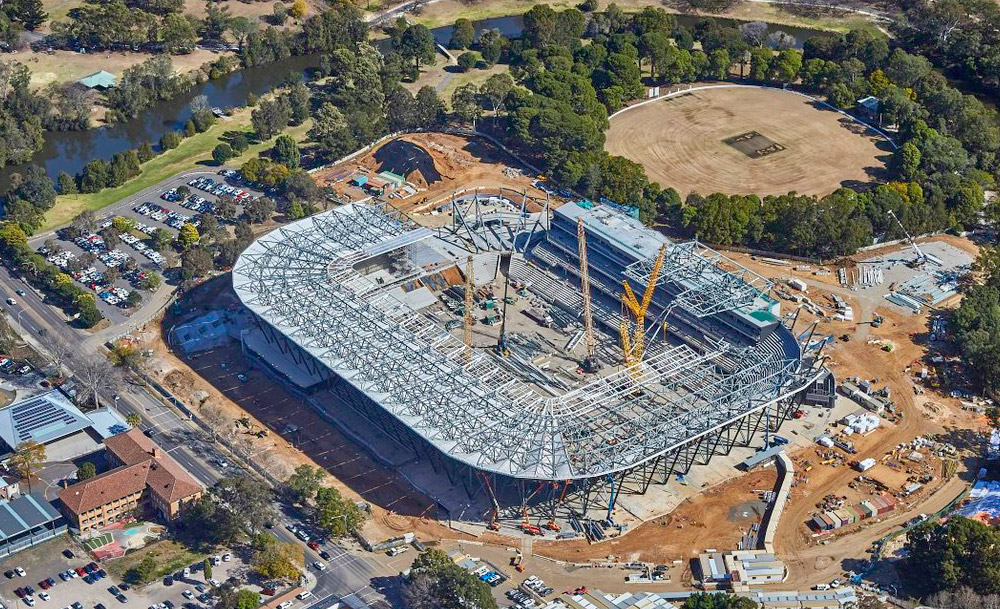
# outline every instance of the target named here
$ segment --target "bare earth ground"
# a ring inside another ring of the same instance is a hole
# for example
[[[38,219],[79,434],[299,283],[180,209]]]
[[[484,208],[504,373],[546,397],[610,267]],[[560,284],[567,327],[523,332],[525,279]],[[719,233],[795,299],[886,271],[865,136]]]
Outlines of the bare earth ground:
[[[827,348],[828,364],[842,380],[845,376],[879,377],[879,384],[888,384],[904,416],[895,423],[885,421],[877,432],[855,441],[860,453],[847,459],[881,458],[896,445],[920,436],[940,438],[964,449],[956,478],[941,479],[939,461],[931,456],[923,470],[935,474],[935,479],[883,520],[846,528],[824,541],[814,538],[805,523],[816,511],[816,504],[826,494],[847,495],[851,504],[864,498],[866,492],[847,488],[858,473],[846,466],[822,466],[812,446],[791,453],[797,464],[797,480],[776,537],[777,552],[791,570],[783,589],[803,589],[817,582],[827,581],[854,567],[871,544],[917,513],[932,513],[950,502],[968,483],[976,432],[984,427],[983,417],[960,409],[958,401],[928,390],[922,395],[914,395],[912,376],[902,370],[926,355],[921,337],[927,330],[927,315],[902,314],[839,286],[833,276],[817,276],[788,267],[773,267],[739,253],[729,256],[760,274],[775,278],[795,276],[808,280],[814,301],[833,292],[851,301],[858,319],[870,319],[875,308],[887,318],[881,328],[844,322],[819,324],[818,333],[852,333],[851,342],[836,342]],[[191,394],[201,389],[210,395],[204,408],[221,408],[230,421],[248,413],[255,426],[271,429],[269,437],[254,441],[254,453],[277,475],[286,475],[299,463],[317,463],[333,475],[330,483],[373,504],[373,521],[366,534],[385,537],[412,530],[425,539],[472,539],[435,521],[434,503],[394,473],[387,470],[301,402],[249,365],[235,344],[182,361],[157,341],[150,368],[182,399],[191,402]],[[772,488],[777,477],[772,467],[738,477],[708,489],[681,504],[672,514],[642,524],[623,536],[593,545],[581,540],[558,542],[538,540],[528,542],[529,553],[571,563],[613,559],[687,564],[688,559],[707,548],[730,549],[759,516],[752,506],[758,491]],[[189,293],[182,306],[190,313],[237,306],[227,275]],[[907,474],[880,463],[872,474],[895,489],[903,484]],[[487,532],[476,541],[497,550],[511,546],[511,538]],[[682,566],[671,582],[659,584],[664,590],[689,586],[690,569]],[[893,342],[897,348],[889,354],[866,342],[873,335]],[[974,253],[976,246],[963,239],[944,237],[950,243]],[[289,421],[301,426],[302,432],[282,438],[280,434]],[[248,383],[238,382],[236,372],[248,372]],[[802,316],[799,329],[809,320]]]
[[[530,196],[544,198],[544,193],[531,186],[534,175],[526,167],[520,175],[505,175],[505,169],[522,167],[518,161],[483,138],[469,138],[458,135],[429,132],[405,135],[383,143],[376,148],[348,162],[328,168],[313,174],[319,186],[328,185],[356,200],[366,196],[363,192],[347,184],[348,178],[333,184],[332,177],[346,169],[353,172],[366,171],[370,174],[391,170],[405,176],[419,188],[418,193],[406,199],[391,199],[391,204],[406,213],[423,212],[436,207],[435,203],[445,203],[450,195],[457,190],[474,190],[478,187],[492,189],[502,186],[517,191],[526,191]],[[419,177],[413,174],[419,170]]]
[[[784,194],[793,190],[802,194],[826,195],[842,186],[869,181],[874,173],[882,170],[890,148],[856,123],[835,112],[821,107],[798,95],[778,90],[747,88],[721,88],[698,91],[631,109],[612,119],[607,135],[607,151],[643,164],[650,179],[664,187],[673,186],[684,196],[694,191],[706,195],[716,192],[731,194]],[[753,130],[786,148],[782,151],[755,160],[722,141]]]

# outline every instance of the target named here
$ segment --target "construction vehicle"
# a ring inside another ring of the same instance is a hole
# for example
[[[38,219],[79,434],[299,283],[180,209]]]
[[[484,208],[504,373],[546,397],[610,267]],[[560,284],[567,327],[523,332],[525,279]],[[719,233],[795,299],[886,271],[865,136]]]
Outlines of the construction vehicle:
[[[622,304],[633,316],[631,329],[628,322],[623,319],[619,327],[621,337],[625,364],[635,377],[639,372],[637,366],[642,360],[645,350],[645,316],[654,294],[667,249],[665,244],[660,250],[653,264],[641,302],[636,297],[627,280],[623,280]]]
[[[587,353],[581,363],[581,368],[584,372],[591,373],[597,372],[600,368],[600,362],[596,355],[596,342],[593,331],[593,326],[589,270],[589,265],[587,257],[586,232],[584,227],[583,218],[579,218],[577,224],[578,248],[579,252],[581,293],[583,301],[583,314],[585,341]]]
[[[521,528],[523,533],[530,535],[542,536],[543,534],[541,529],[539,526],[530,524],[526,522],[522,522]]]
[[[553,520],[551,520],[546,523],[545,528],[557,532],[561,531],[561,526]]]

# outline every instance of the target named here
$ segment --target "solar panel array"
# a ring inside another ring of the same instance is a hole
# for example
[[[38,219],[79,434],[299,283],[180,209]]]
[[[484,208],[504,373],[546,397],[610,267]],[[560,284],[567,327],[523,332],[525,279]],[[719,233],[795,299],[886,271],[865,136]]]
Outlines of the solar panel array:
[[[13,406],[12,419],[19,442],[30,440],[34,437],[34,432],[44,428],[49,428],[54,425],[67,426],[78,422],[77,417],[48,400],[44,395],[38,398],[27,400]]]

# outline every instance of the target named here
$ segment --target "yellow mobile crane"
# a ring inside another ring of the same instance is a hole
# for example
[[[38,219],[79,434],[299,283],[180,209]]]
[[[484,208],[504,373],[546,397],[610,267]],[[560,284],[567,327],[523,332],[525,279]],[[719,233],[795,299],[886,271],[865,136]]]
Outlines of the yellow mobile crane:
[[[667,246],[663,245],[660,250],[653,264],[641,303],[636,297],[627,280],[623,280],[623,288],[622,301],[624,305],[632,314],[633,318],[631,326],[627,320],[623,319],[620,325],[620,333],[626,366],[630,369],[634,369],[637,364],[642,361],[645,349],[645,316],[656,288],[656,284],[662,268]]]

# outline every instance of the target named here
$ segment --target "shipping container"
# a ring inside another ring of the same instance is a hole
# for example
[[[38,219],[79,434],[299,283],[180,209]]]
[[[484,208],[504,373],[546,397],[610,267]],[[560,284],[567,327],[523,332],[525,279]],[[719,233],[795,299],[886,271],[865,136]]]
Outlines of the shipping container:
[[[878,515],[877,510],[871,503],[867,501],[863,501],[860,505],[866,512],[868,518],[872,518]]]

